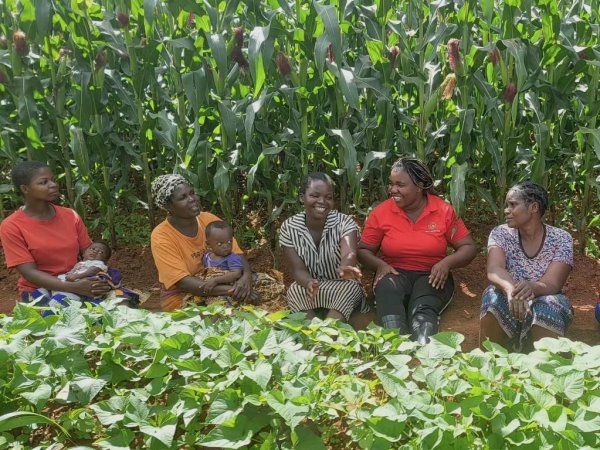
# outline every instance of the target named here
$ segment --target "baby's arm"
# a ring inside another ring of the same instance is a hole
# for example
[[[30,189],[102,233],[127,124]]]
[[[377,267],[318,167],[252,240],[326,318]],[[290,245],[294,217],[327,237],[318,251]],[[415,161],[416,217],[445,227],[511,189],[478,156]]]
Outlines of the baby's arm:
[[[67,281],[75,281],[96,275],[101,271],[101,268],[93,266],[80,271],[81,270],[72,271],[66,274],[65,279]]]
[[[204,293],[208,295],[213,294],[211,291],[217,286],[226,285],[230,285],[241,277],[242,273],[242,269],[234,269],[236,270],[231,270],[224,274],[208,279],[204,285],[203,288]]]

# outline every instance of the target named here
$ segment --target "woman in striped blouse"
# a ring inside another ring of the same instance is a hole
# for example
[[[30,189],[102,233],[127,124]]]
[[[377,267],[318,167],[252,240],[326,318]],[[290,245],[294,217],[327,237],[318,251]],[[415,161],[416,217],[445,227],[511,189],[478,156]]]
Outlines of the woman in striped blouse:
[[[287,298],[290,309],[295,312],[301,311],[306,313],[309,319],[315,318],[315,309],[322,308],[327,310],[327,317],[347,321],[354,310],[360,308],[362,313],[368,311],[364,291],[359,281],[362,275],[356,264],[358,236],[358,227],[351,217],[334,210],[334,194],[333,183],[330,177],[323,173],[313,173],[308,175],[300,190],[300,199],[304,206],[305,211],[289,218],[281,226],[279,240],[283,250],[285,259],[294,280],[287,292]]]

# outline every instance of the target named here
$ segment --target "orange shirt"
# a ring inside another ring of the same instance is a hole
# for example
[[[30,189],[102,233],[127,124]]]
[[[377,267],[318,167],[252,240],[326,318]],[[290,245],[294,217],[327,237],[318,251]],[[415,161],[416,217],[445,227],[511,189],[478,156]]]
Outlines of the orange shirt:
[[[391,198],[385,201],[373,209],[367,220],[361,239],[364,244],[371,246],[379,246],[381,259],[395,268],[412,271],[430,271],[432,267],[446,256],[448,244],[453,244],[467,237],[469,233],[462,220],[457,218],[453,207],[442,199],[432,194],[428,194],[426,207],[414,224],[408,216]]]
[[[55,276],[68,272],[78,262],[80,253],[92,243],[82,219],[74,210],[53,204],[56,213],[54,217],[48,220],[39,220],[31,218],[21,210],[17,210],[0,224],[0,236],[4,250],[7,267],[10,269],[26,263],[35,263],[39,270]],[[30,292],[39,287],[19,276],[18,283],[19,296],[22,292]]]
[[[221,219],[213,214],[206,212],[202,212],[197,216],[198,224],[198,232],[196,236],[190,237],[184,235],[178,231],[166,220],[155,227],[151,235],[151,250],[158,272],[159,280],[162,285],[161,304],[163,310],[173,310],[183,306],[183,300],[186,294],[175,289],[175,284],[187,276],[192,276],[200,272],[203,268],[202,257],[205,252],[205,228],[210,223]],[[232,251],[235,253],[244,254],[234,239]]]

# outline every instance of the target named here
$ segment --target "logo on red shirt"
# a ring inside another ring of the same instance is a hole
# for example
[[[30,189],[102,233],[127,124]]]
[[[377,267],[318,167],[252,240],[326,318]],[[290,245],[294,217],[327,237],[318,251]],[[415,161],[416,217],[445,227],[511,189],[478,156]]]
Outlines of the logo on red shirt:
[[[437,226],[437,223],[433,222],[430,222],[427,226],[427,230],[425,230],[429,233],[435,233],[440,231]]]

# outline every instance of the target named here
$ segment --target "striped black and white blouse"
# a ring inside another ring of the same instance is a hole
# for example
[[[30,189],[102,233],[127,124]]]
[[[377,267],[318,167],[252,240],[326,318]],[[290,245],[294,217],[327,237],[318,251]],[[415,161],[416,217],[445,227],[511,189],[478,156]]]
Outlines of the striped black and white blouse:
[[[320,280],[331,280],[339,278],[338,270],[341,260],[340,244],[343,237],[360,229],[351,217],[332,209],[328,214],[321,239],[318,248],[315,244],[306,225],[306,213],[299,213],[287,219],[282,225],[280,229],[279,242],[281,246],[294,248],[306,267],[312,278]]]

